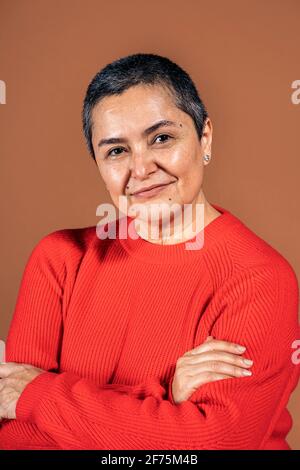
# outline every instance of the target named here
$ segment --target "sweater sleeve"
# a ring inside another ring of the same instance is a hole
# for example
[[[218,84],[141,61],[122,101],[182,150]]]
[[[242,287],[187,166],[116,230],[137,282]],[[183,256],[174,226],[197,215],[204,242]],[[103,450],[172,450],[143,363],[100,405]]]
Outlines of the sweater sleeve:
[[[198,388],[189,399],[176,405],[173,400],[171,390],[172,376],[168,384],[164,384],[154,377],[150,377],[146,382],[131,386],[119,384],[108,384],[100,388],[90,381],[68,372],[57,374],[48,370],[35,378],[24,390],[17,404],[17,419],[24,421],[30,420],[47,433],[64,449],[261,449],[271,433],[273,426],[286,404],[299,378],[299,368],[292,361],[292,342],[300,335],[297,315],[298,301],[298,284],[294,272],[288,263],[279,262],[240,271],[222,286],[207,307],[199,324],[198,336],[202,327],[207,327],[215,338],[237,342],[247,347],[247,356],[255,362],[252,368],[253,375],[249,377],[224,379],[206,384]]]
[[[60,349],[62,336],[63,320],[73,279],[66,277],[66,256],[69,246],[69,229],[63,229],[45,235],[33,248],[28,258],[21,280],[13,316],[10,326],[6,343],[5,361],[30,364],[48,371],[58,370]],[[57,445],[46,432],[41,432],[35,424],[30,422],[18,423],[14,420],[2,420],[0,424],[0,449],[36,447],[42,448]],[[69,263],[78,263],[78,256],[73,249],[73,256],[67,257]],[[75,268],[69,272],[76,272]]]
[[[65,266],[60,258],[61,244],[59,240],[59,231],[47,235],[40,240],[31,252],[24,270],[18,294],[15,308],[6,343],[6,362],[18,362],[27,363],[48,370],[56,370],[58,366],[58,358],[62,336],[63,316],[63,293],[66,275]]]

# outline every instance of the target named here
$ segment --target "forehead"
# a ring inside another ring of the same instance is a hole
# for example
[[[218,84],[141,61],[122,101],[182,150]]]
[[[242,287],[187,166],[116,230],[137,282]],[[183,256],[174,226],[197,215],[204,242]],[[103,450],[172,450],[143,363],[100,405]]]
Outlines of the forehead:
[[[172,120],[180,119],[181,121],[186,119],[186,114],[176,107],[175,103],[170,91],[159,85],[138,85],[130,88],[121,94],[106,97],[99,102],[93,109],[92,116],[93,134],[102,135],[104,137],[116,134],[134,131],[137,132],[141,131],[160,119],[168,119]]]

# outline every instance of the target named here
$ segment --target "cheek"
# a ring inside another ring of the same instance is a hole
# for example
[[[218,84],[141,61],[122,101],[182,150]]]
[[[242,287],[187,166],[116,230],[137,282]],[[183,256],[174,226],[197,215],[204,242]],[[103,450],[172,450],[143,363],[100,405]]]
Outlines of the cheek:
[[[112,167],[108,168],[102,168],[100,171],[102,178],[105,183],[107,190],[112,194],[118,195],[123,193],[125,185],[127,180],[127,176],[126,171],[125,171],[118,167]]]
[[[177,151],[173,152],[169,159],[168,168],[171,173],[178,178],[178,186],[186,190],[190,188],[192,191],[200,185],[201,186],[203,178],[203,165],[199,156],[199,152],[192,148],[188,151],[186,148],[182,149],[178,149]]]
[[[169,171],[179,178],[187,171],[187,167],[189,166],[191,162],[190,161],[191,159],[187,151],[181,148],[179,148],[167,154],[167,163]]]

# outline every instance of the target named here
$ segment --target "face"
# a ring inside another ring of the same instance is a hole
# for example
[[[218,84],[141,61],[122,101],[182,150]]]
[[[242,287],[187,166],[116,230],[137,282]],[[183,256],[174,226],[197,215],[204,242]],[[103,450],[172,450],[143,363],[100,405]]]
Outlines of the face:
[[[201,201],[204,164],[203,155],[210,152],[211,148],[212,128],[211,122],[208,118],[200,141],[193,121],[191,117],[176,107],[169,91],[160,85],[137,85],[118,95],[109,96],[100,101],[94,108],[92,114],[92,141],[97,164],[103,180],[114,204],[124,213],[124,208],[120,206],[120,200],[126,198],[127,213],[130,213],[130,208],[137,204],[150,205],[163,203],[170,205],[177,203],[181,206]],[[155,185],[161,185],[151,190],[147,189]]]

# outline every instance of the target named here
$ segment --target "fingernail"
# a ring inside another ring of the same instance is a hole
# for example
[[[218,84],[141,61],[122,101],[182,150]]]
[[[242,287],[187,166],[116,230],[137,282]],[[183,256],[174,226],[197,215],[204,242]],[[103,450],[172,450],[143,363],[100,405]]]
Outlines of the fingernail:
[[[252,375],[252,372],[249,370],[243,370],[242,373],[243,375],[248,376]]]
[[[246,349],[246,347],[238,345],[237,344],[236,349],[240,352],[244,352]]]
[[[252,365],[253,363],[253,361],[248,359],[243,359],[243,362],[247,365]]]

